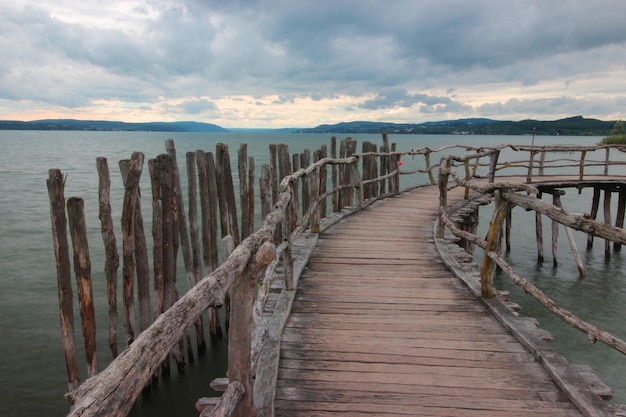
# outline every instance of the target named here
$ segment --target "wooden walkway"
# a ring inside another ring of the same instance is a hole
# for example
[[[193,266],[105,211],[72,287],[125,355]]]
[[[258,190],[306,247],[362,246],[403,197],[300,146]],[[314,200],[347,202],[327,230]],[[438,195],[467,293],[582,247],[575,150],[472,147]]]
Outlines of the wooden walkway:
[[[499,323],[464,285],[443,265],[433,244],[433,227],[438,205],[437,187],[426,187],[375,203],[363,211],[348,217],[321,235],[307,268],[300,279],[298,290],[282,339],[275,405],[276,416],[453,416],[472,416],[569,417],[581,415],[554,383],[542,366]]]

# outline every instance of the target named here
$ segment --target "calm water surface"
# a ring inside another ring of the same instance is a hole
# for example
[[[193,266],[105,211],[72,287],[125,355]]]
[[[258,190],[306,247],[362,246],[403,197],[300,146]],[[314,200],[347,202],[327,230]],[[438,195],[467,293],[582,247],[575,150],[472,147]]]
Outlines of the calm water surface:
[[[111,171],[113,212],[118,242],[123,189],[117,163],[135,151],[144,152],[146,161],[165,151],[164,141],[172,137],[176,144],[179,166],[184,167],[186,152],[198,150],[214,151],[216,142],[229,144],[231,161],[236,161],[239,143],[248,143],[248,155],[254,157],[257,171],[269,160],[268,147],[269,143],[287,143],[291,153],[318,149],[321,144],[330,144],[329,135],[228,133],[224,134],[135,132],[39,132],[0,131],[0,368],[0,416],[64,416],[69,408],[63,397],[67,386],[59,326],[57,289],[46,181],[49,169],[58,168],[67,174],[65,197],[77,196],[84,198],[88,226],[97,320],[101,334],[98,343],[99,364],[101,369],[111,360],[106,341],[107,306],[103,268],[103,251],[98,217],[96,157],[107,157]],[[581,314],[585,318],[625,338],[626,290],[622,254],[614,255],[608,263],[604,261],[602,242],[598,241],[592,253],[584,252],[585,236],[577,236],[588,270],[588,278],[580,279],[566,247],[560,250],[562,261],[555,271],[548,253],[544,264],[536,266],[533,229],[525,226],[534,220],[515,216],[515,223],[519,229],[510,258],[513,263],[538,283],[548,294]],[[181,374],[174,371],[170,378],[161,380],[157,388],[140,398],[132,412],[132,416],[198,416],[193,405],[198,397],[214,395],[208,385],[211,379],[225,375],[226,343],[224,339]],[[592,364],[605,381],[615,387],[617,402],[626,403],[626,358],[601,346],[589,344],[585,336],[562,325],[513,288],[515,301],[523,305],[523,314],[539,317],[542,326],[555,335],[554,345],[563,351],[571,362]],[[476,146],[504,143],[529,144],[531,137],[391,135],[390,140],[397,143],[400,151],[426,146],[434,148],[447,144],[466,143]],[[535,144],[561,143],[594,144],[599,138],[537,137]],[[575,195],[563,201],[579,211],[589,211],[590,195]],[[380,144],[380,135],[352,135],[361,143],[366,140]],[[423,163],[421,158],[404,158],[404,169],[409,169]],[[150,190],[146,165],[140,187]],[[76,323],[77,339],[81,351],[80,325]],[[423,175],[415,179],[401,181],[426,181]],[[185,288],[184,280],[179,279],[182,293]],[[84,365],[81,369],[81,380],[86,376]],[[150,219],[152,214],[144,212],[144,219]],[[508,287],[508,281],[502,278],[502,286]],[[120,322],[118,334],[124,333]],[[186,170],[181,169],[184,183]]]

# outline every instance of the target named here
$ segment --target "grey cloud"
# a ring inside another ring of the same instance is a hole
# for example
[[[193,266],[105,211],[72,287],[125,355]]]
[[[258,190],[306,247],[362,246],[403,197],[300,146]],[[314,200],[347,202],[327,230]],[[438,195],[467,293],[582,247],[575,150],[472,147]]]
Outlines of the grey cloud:
[[[359,107],[371,110],[398,107],[412,107],[414,104],[421,103],[428,105],[445,104],[451,103],[451,99],[447,97],[430,96],[425,94],[411,94],[403,89],[392,89],[379,93],[375,99],[367,100],[359,105]]]

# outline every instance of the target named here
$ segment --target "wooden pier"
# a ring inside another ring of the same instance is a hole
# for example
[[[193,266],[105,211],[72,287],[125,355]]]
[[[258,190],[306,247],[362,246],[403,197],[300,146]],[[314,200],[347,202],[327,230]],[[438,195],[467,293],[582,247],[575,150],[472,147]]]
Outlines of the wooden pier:
[[[424,187],[391,199],[379,202],[337,224],[320,236],[308,267],[301,278],[291,314],[283,333],[275,402],[276,416],[454,416],[571,416],[582,415],[567,398],[542,366],[494,317],[480,301],[443,264],[433,242],[433,227],[438,207],[436,187]]]
[[[140,271],[140,263],[147,260],[141,224],[138,185],[144,154],[134,152],[128,165],[122,221],[123,243],[124,315],[127,347],[117,355],[116,310],[108,331],[113,361],[99,373],[91,337],[93,309],[84,302],[91,298],[89,255],[80,224],[85,222],[81,204],[68,203],[70,225],[79,293],[89,377],[81,384],[76,369],[71,286],[63,190],[64,178],[60,170],[50,170],[49,186],[61,316],[68,373],[70,416],[125,416],[140,392],[162,372],[167,374],[172,356],[181,369],[193,354],[190,330],[194,326],[198,352],[206,349],[201,317],[207,310],[211,323],[217,322],[215,313],[223,304],[230,308],[227,322],[229,341],[228,378],[219,378],[210,385],[225,392],[220,398],[201,398],[196,405],[201,417],[382,416],[566,416],[605,417],[624,415],[620,407],[605,404],[611,393],[585,366],[571,365],[545,342],[550,337],[531,320],[520,318],[492,281],[496,266],[556,315],[591,338],[626,354],[626,342],[564,310],[521,276],[501,257],[503,230],[509,250],[511,210],[515,205],[536,212],[538,259],[543,259],[541,217],[552,220],[553,249],[560,226],[605,239],[606,255],[626,243],[623,225],[626,204],[624,176],[609,177],[609,166],[626,164],[608,159],[611,147],[532,147],[504,145],[487,149],[462,146],[466,156],[443,155],[438,165],[431,164],[431,154],[460,146],[397,152],[384,135],[380,154],[371,143],[363,143],[363,154],[355,154],[356,142],[348,138],[341,143],[340,158],[336,158],[336,140],[332,137],[330,159],[325,146],[316,151],[311,165],[308,151],[291,159],[286,145],[270,145],[270,164],[263,167],[259,184],[263,223],[254,233],[254,164],[242,145],[239,152],[241,235],[227,145],[217,144],[215,166],[210,152],[187,153],[190,237],[188,233],[173,141],[166,142],[167,153],[149,162],[153,190],[154,322],[149,324],[148,274]],[[594,187],[591,215],[565,212],[559,199],[563,187]],[[99,165],[102,231],[105,243],[112,243],[108,199],[108,170]],[[176,301],[174,266],[179,237],[190,289]],[[486,239],[476,235],[479,207],[493,200],[495,208]],[[532,177],[535,170],[545,180],[543,169],[575,168],[579,173],[547,185]],[[202,215],[202,243],[205,277],[200,279],[201,268],[195,175],[197,161]],[[428,183],[399,190],[400,174],[423,174]],[[410,171],[401,171],[403,155],[424,156],[426,167]],[[529,152],[529,161],[498,161],[500,151],[509,147],[516,152]],[[133,291],[135,266],[137,270],[140,333],[135,334]],[[217,213],[219,207],[223,262],[217,266]],[[499,176],[498,170],[527,167],[526,177]],[[611,225],[610,202],[612,193],[619,193],[616,226]],[[477,245],[485,249],[482,268],[474,264],[471,254]],[[604,194],[604,223],[596,222],[601,190]],[[114,253],[115,269],[106,281],[117,287],[117,257]],[[586,154],[598,151],[606,152],[604,160],[586,158]],[[603,168],[603,173],[590,176],[584,169]],[[554,196],[551,204],[540,200],[543,193]],[[581,152],[579,160],[559,156]],[[556,160],[545,160],[548,153],[557,153]],[[210,325],[211,343],[215,341],[214,325]]]

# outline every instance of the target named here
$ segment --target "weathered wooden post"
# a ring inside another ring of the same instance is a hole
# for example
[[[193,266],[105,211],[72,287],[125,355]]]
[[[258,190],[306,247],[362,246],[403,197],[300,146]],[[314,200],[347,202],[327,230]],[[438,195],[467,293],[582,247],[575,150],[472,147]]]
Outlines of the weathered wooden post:
[[[186,152],[186,166],[189,207],[188,211],[189,225],[189,236],[191,248],[191,276],[192,280],[190,288],[198,283],[202,278],[202,260],[200,246],[200,238],[198,221],[197,198],[196,161],[195,152]],[[204,336],[204,322],[201,314],[195,322],[197,347],[200,353],[206,350],[206,344]]]
[[[229,233],[233,238],[236,247],[240,241],[240,236],[237,215],[237,211],[233,180],[228,147],[229,146],[219,142],[216,146],[216,160],[218,176],[223,182],[226,207],[229,227],[228,230],[222,230],[222,237]],[[220,211],[222,207],[220,203]],[[218,189],[219,187],[219,180],[218,182]]]
[[[163,211],[162,215],[163,261],[164,282],[163,286],[164,290],[163,295],[163,311],[167,310],[174,304],[177,297],[176,282],[176,263],[174,247],[175,239],[174,203],[175,199],[173,180],[173,162],[171,156],[167,154],[162,154],[157,156],[157,160],[161,201]],[[179,369],[183,369],[185,365],[183,353],[183,346],[177,343],[172,350],[172,353]],[[169,362],[165,360],[163,370],[165,373],[169,373]]]
[[[302,200],[301,208],[302,216],[305,216],[309,208],[311,203],[310,198],[310,187],[311,177],[307,175],[303,175],[301,178],[302,184],[302,195],[301,202]],[[309,149],[305,149],[300,155],[300,168],[306,169],[310,164],[310,160],[311,158]],[[294,172],[296,171],[294,168]]]
[[[438,178],[439,198],[439,214],[440,218],[446,214],[447,202],[447,189],[449,177],[449,160],[444,157],[440,162]],[[437,227],[436,237],[440,239],[444,238],[445,230],[445,225],[441,219],[438,223],[438,229]]]
[[[496,263],[488,256],[489,252],[494,252],[500,255],[501,249],[502,226],[505,218],[513,205],[501,198],[501,191],[495,190],[495,208],[492,218],[490,222],[484,258],[482,263],[481,274],[481,289],[482,297],[487,298],[493,298],[495,295],[495,290],[493,280],[496,268]]]
[[[248,173],[248,166],[247,145],[243,143],[239,145],[238,154],[238,164],[239,186],[240,205],[241,215],[241,242],[249,235],[249,226],[250,218],[254,216],[254,213],[249,213],[249,204],[248,179],[247,175]]]
[[[354,162],[350,163],[351,171],[351,175],[353,183],[357,193],[357,204],[359,208],[363,208],[364,202],[364,188],[362,179],[358,169],[358,158],[355,158]]]
[[[331,174],[332,188],[336,189],[338,185],[338,166],[334,164],[331,167]],[[332,210],[334,214],[340,211],[339,206],[339,192],[334,192],[331,198],[332,200]],[[337,159],[337,152],[336,137],[332,135],[331,140],[331,159]]]
[[[114,359],[118,354],[117,337],[117,323],[118,319],[117,304],[117,288],[119,261],[119,257],[113,223],[110,202],[110,190],[111,182],[107,159],[99,156],[96,160],[96,165],[99,177],[99,218],[101,222],[101,231],[105,252],[105,261],[104,270],[107,283],[107,297],[109,309],[109,329],[108,344]]]
[[[270,165],[265,164],[261,168],[261,175],[259,180],[259,184],[261,205],[261,216],[263,220],[271,211],[272,204],[271,199],[271,188],[270,179],[271,175],[270,170]]]
[[[500,150],[494,150],[490,155],[490,160],[488,178],[489,183],[493,183],[495,182],[495,178],[497,166],[498,158],[499,158]]]
[[[248,225],[248,231],[247,236],[252,235],[255,231],[254,225],[255,223],[255,197],[254,192],[255,188],[254,184],[255,180],[255,166],[253,157],[249,157],[248,160],[248,211],[250,215]]]
[[[465,159],[464,163],[465,173],[465,181],[470,181],[471,179],[471,174],[469,162],[469,159]],[[469,199],[470,192],[470,188],[465,186],[464,197],[465,200]]]
[[[426,166],[426,171],[427,171],[430,183],[434,185],[435,183],[434,174],[433,176],[430,157],[431,151],[427,150],[424,154]]]
[[[318,167],[312,172],[311,176],[310,199],[309,197],[310,204],[316,206],[316,207],[312,214],[311,219],[311,233],[320,233],[321,204],[320,197],[320,167]]]
[[[579,164],[579,179],[581,182],[584,178],[585,159],[587,151],[581,151],[581,156]]]
[[[615,226],[619,228],[623,228],[624,224],[626,199],[626,189],[620,185],[618,192],[618,210],[617,210]],[[613,248],[615,252],[621,252],[621,243],[614,242]]]
[[[218,198],[218,190],[216,176],[216,172],[213,154],[197,150],[195,153],[196,164],[198,171],[198,176],[201,211],[201,222],[203,251],[202,251],[205,270],[208,274],[213,271],[218,267],[217,213],[218,211],[218,201],[223,201]],[[216,344],[221,333],[221,329],[219,325],[217,310],[213,305],[208,308],[209,324],[209,329],[211,344]]]
[[[123,275],[125,323],[127,341],[127,345],[131,344],[135,337],[134,310],[133,306],[134,302],[134,294],[135,246],[134,226],[135,222],[135,210],[136,202],[139,198],[138,191],[139,181],[142,171],[144,159],[143,153],[138,152],[134,152],[129,162],[129,170],[127,178],[124,185],[125,191],[122,214],[123,256]]]
[[[231,317],[229,331],[229,350],[228,369],[230,382],[239,381],[244,387],[243,396],[231,416],[236,417],[256,417],[256,411],[253,401],[253,374],[251,366],[251,327],[253,323],[253,313],[254,291],[257,282],[264,272],[267,266],[275,257],[274,246],[267,241],[258,250],[255,257],[240,276],[236,278],[231,287],[231,296],[234,307],[231,311]]]
[[[599,186],[593,186],[593,190],[592,204],[589,219],[596,220],[599,207],[601,188]],[[592,234],[588,234],[587,239],[587,250],[590,250],[593,246],[593,242],[594,238]]]
[[[536,155],[536,151],[532,150],[530,152],[530,156],[526,180],[527,184],[532,182],[533,172],[534,160]]]
[[[535,211],[535,226],[537,249],[537,263],[543,263],[544,259],[543,236],[542,216],[539,211]],[[542,199],[542,194],[543,193],[539,192],[536,198],[540,200]]]
[[[137,191],[138,198],[135,204],[134,213],[133,236],[134,234],[134,253],[137,278],[137,290],[139,305],[139,320],[140,332],[145,330],[151,323],[150,285],[149,261],[148,257],[146,240],[141,209],[140,199],[141,193],[138,186]],[[130,160],[120,160],[119,165],[123,182],[127,181],[130,165]]]
[[[87,230],[84,209],[84,202],[82,198],[72,197],[67,202],[68,218],[74,256],[74,271],[78,288],[80,311],[83,335],[84,337],[88,377],[96,375],[98,371],[96,349],[96,327],[91,274],[91,266],[87,236]]]
[[[52,231],[57,274],[60,320],[69,391],[76,389],[79,385],[79,374],[76,356],[76,344],[74,326],[73,301],[73,293],[71,279],[71,272],[69,256],[69,247],[67,235],[67,220],[65,212],[65,204],[64,191],[65,179],[59,169],[50,169],[47,184],[50,202]]]
[[[327,189],[328,166],[329,165],[325,164],[319,168],[319,195],[325,194]],[[323,200],[319,201],[320,209],[319,208],[321,218],[325,218],[327,213],[327,201],[325,197]],[[327,147],[326,145],[322,145],[320,149],[320,154],[318,160],[322,159],[327,158],[328,154]]]
[[[604,220],[605,224],[611,224],[611,203],[612,191],[610,187],[606,187],[604,190],[604,203],[603,207],[604,211]],[[605,259],[610,259],[610,240],[605,238]]]

